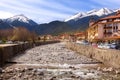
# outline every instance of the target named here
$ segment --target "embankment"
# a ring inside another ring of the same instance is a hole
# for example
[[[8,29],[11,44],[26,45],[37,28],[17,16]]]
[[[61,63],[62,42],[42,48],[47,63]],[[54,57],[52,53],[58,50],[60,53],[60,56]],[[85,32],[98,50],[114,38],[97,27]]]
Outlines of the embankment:
[[[34,46],[38,46],[42,45],[56,43],[60,41],[47,41],[45,42],[36,42],[35,44],[31,43],[15,44],[14,44],[6,45],[8,44],[1,46],[0,47],[0,67],[4,66],[5,62],[12,58],[17,54],[22,54],[20,53],[26,50],[34,47]]]
[[[105,65],[110,66],[116,68],[120,68],[120,50],[107,49],[103,49],[97,48],[90,46],[77,44],[69,42],[68,41],[66,45],[67,47],[67,48],[71,49],[79,53],[91,58],[95,59],[104,63]]]

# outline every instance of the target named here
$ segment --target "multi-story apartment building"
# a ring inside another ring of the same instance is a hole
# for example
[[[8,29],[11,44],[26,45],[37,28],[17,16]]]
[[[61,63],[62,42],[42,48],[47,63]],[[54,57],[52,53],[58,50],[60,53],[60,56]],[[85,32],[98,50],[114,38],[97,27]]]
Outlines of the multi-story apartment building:
[[[93,42],[93,41],[104,40],[119,40],[120,38],[120,11],[119,11],[114,15],[103,18],[99,19],[101,20],[96,21],[92,20],[94,19],[90,20],[88,31],[87,29],[88,35],[88,41]]]

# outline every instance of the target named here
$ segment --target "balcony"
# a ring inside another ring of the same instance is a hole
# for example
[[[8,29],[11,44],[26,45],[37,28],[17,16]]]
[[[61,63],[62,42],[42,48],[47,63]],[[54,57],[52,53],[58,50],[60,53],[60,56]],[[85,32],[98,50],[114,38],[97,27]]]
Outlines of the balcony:
[[[112,34],[112,32],[104,32],[104,34]]]
[[[108,27],[104,27],[104,29],[112,29],[112,26],[106,26]]]
[[[120,19],[115,19],[114,22],[116,22],[120,21]]]

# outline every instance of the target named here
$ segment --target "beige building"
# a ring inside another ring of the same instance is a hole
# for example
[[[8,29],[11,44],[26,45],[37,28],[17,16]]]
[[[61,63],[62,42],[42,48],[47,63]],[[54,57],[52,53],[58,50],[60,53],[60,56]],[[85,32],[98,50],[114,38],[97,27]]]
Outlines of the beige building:
[[[118,11],[115,15],[106,17],[101,19],[96,22],[93,20],[90,21],[88,31],[87,29],[88,35],[88,41],[93,42],[94,41],[109,40],[119,40],[120,38],[120,11]]]

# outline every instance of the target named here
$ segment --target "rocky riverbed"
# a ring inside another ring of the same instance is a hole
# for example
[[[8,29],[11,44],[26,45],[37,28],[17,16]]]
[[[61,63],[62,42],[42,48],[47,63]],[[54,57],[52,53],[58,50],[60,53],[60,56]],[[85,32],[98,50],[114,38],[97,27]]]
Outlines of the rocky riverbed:
[[[16,56],[14,59],[10,60],[11,63],[15,63],[14,64],[10,64],[6,65],[3,69],[1,67],[0,70],[0,80],[107,80],[118,80],[120,79],[119,75],[120,77],[119,71],[116,71],[112,68],[105,68],[101,67],[101,65],[99,61],[88,58],[73,51],[69,50],[65,47],[65,43],[55,43],[57,44],[52,44],[39,46],[26,51],[20,55]]]

